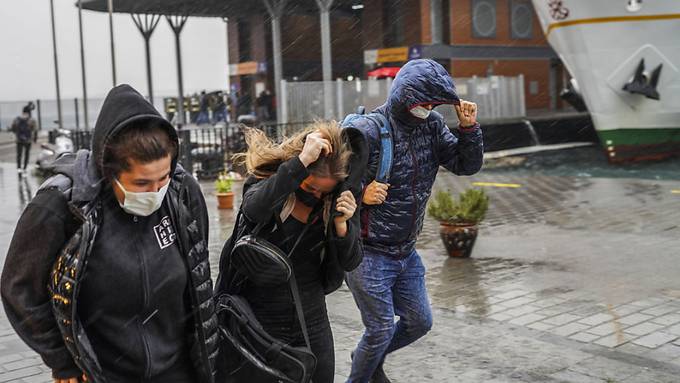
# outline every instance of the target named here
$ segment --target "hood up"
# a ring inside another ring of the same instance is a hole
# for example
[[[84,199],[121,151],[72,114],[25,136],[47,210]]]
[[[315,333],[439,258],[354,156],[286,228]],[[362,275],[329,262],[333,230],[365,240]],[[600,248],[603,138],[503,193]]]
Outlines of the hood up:
[[[416,106],[430,104],[435,105],[460,103],[453,80],[450,75],[442,65],[430,59],[419,59],[410,61],[401,68],[392,84],[386,105],[387,110],[394,119],[408,127],[415,127],[422,124],[425,120],[419,119],[410,114],[410,110]]]
[[[72,198],[73,202],[86,202],[92,200],[100,191],[103,179],[103,165],[104,151],[109,141],[131,123],[140,121],[153,122],[165,128],[173,140],[179,144],[178,136],[173,126],[140,94],[129,85],[119,85],[111,90],[104,101],[94,129],[91,146],[91,151],[81,150],[75,154],[71,154],[60,157],[54,164],[54,171],[68,176],[73,180]],[[177,165],[177,155],[172,162],[173,173]]]

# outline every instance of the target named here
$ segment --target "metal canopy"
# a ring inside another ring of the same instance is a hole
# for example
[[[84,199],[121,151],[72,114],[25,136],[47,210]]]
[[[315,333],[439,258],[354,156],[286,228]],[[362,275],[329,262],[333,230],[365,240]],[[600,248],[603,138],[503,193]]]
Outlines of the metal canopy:
[[[240,17],[258,14],[267,14],[267,10],[263,1],[243,0],[194,0],[190,1],[182,0],[114,0],[114,13],[148,14],[193,16],[202,17]],[[298,0],[290,3],[286,10],[286,14],[303,14],[318,15],[319,9],[316,0]],[[107,0],[82,0],[83,9],[101,12],[108,12]],[[331,10],[350,13],[352,5],[356,4],[358,0],[336,0]]]

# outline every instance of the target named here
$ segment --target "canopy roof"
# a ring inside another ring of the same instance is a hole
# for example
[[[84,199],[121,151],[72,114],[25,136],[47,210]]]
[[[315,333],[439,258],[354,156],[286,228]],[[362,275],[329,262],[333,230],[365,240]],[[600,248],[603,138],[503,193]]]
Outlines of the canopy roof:
[[[128,0],[113,0],[113,12],[118,13],[143,14],[174,15],[208,17],[237,17],[248,16],[267,12],[263,0]],[[285,14],[318,14],[319,10],[316,0],[293,0],[288,2]],[[82,0],[83,9],[101,12],[108,12],[108,0]],[[353,13],[352,5],[361,4],[363,0],[335,0],[332,9],[340,12]]]

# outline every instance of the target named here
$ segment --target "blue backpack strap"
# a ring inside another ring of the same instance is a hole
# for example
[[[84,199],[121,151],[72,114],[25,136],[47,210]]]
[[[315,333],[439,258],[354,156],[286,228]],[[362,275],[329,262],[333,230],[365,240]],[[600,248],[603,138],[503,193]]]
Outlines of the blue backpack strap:
[[[391,131],[391,126],[388,119],[383,115],[379,113],[375,113],[365,114],[365,107],[361,106],[357,108],[357,113],[350,114],[345,117],[340,126],[344,128],[351,126],[353,121],[359,118],[364,117],[368,118],[373,121],[378,128],[379,132],[380,145],[380,162],[376,173],[375,180],[381,183],[387,183],[390,177],[393,160],[393,143]]]
[[[393,161],[393,143],[390,124],[388,119],[380,113],[372,113],[367,116],[375,121],[379,128],[379,137],[381,146],[380,151],[380,160],[378,170],[377,169],[375,180],[381,183],[387,183],[390,177]]]

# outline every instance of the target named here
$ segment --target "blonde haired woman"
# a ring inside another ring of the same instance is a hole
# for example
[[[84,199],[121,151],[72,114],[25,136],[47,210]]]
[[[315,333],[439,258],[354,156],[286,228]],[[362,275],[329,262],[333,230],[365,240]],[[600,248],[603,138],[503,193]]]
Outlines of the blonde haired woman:
[[[353,129],[342,129],[334,122],[323,123],[318,122],[278,145],[268,139],[262,131],[252,129],[245,134],[249,150],[236,159],[245,164],[249,174],[243,188],[242,217],[235,232],[242,235],[251,231],[257,224],[266,224],[260,235],[288,254],[300,236],[299,243],[291,257],[310,340],[311,349],[318,361],[312,381],[316,383],[332,383],[334,379],[334,344],[325,304],[325,295],[341,286],[345,271],[353,270],[360,264],[362,257],[359,241],[360,231],[357,202],[360,198],[363,167],[366,161],[367,149],[363,136]],[[237,234],[225,243],[220,262],[220,275],[217,285],[218,292],[238,293],[248,301],[256,317],[269,334],[293,346],[305,346],[304,340],[288,285],[269,287],[258,286],[247,280],[236,281],[229,259]],[[246,366],[237,373],[239,377],[248,377],[249,381],[260,382],[276,381]],[[301,238],[300,235],[309,221],[310,226]]]

